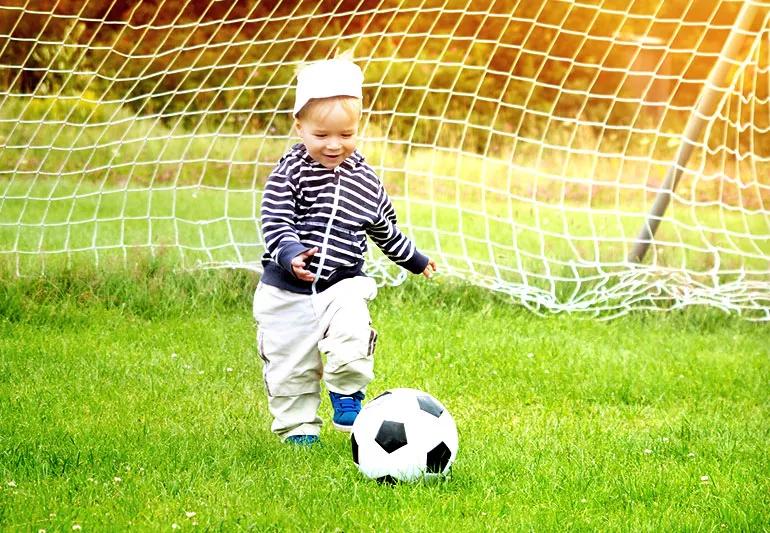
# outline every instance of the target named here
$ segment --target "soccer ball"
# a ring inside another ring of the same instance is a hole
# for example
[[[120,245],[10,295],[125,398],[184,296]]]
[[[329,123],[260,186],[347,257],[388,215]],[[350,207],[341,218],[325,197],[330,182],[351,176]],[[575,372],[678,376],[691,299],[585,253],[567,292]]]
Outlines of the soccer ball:
[[[447,474],[456,457],[458,449],[458,435],[454,420],[441,402],[423,391],[407,388],[398,388],[386,391],[366,404],[354,422],[351,438],[353,460],[364,475],[382,482],[409,481],[434,478]]]

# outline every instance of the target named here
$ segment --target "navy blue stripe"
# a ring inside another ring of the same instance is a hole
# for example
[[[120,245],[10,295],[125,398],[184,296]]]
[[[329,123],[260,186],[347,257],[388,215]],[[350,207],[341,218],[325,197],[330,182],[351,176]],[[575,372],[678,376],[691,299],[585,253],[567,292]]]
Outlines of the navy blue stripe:
[[[261,209],[261,221],[266,250],[262,262],[265,269],[263,282],[297,292],[308,293],[309,285],[296,279],[291,272],[290,260],[298,254],[315,246],[322,248],[330,221],[331,227],[326,249],[314,257],[307,268],[319,278],[316,289],[320,290],[341,279],[359,274],[367,247],[366,236],[371,238],[391,260],[414,273],[422,273],[429,259],[417,251],[413,243],[397,228],[395,211],[374,170],[366,164],[362,155],[356,151],[333,172],[311,159],[303,144],[296,144],[279,162],[265,185]],[[319,272],[320,258],[324,255],[324,268]],[[334,210],[334,220],[329,220]]]

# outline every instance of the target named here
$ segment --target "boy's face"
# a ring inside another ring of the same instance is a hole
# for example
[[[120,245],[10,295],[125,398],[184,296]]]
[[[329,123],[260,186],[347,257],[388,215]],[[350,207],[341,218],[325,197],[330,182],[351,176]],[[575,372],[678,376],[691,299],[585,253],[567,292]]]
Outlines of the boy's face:
[[[315,112],[296,121],[296,128],[311,157],[328,169],[337,168],[355,149],[358,130],[358,114],[345,109],[337,100],[326,104]]]

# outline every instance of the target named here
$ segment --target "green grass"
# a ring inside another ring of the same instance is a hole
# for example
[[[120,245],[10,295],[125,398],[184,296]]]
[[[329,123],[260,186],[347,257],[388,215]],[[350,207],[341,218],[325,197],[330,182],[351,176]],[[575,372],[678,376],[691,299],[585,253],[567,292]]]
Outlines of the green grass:
[[[127,272],[78,271],[28,279],[2,278],[0,285],[0,529],[11,531],[71,531],[75,523],[87,530],[170,530],[175,523],[183,530],[327,531],[638,530],[770,530],[770,369],[768,325],[745,322],[712,310],[630,315],[605,323],[560,315],[538,317],[487,291],[453,283],[413,278],[401,288],[384,288],[370,307],[381,339],[370,397],[387,388],[407,386],[428,390],[446,404],[458,423],[461,446],[451,479],[440,484],[381,486],[362,477],[351,462],[348,438],[324,425],[321,447],[304,451],[284,446],[271,434],[249,304],[256,278],[239,271],[172,272],[156,264]],[[325,400],[321,415],[328,422],[331,410]]]
[[[122,261],[138,252],[170,256],[179,264],[230,262],[257,264],[263,251],[258,232],[261,192],[254,189],[201,188],[195,185],[162,185],[133,188],[121,183],[41,179],[0,180],[0,243],[0,254],[14,261],[21,275],[33,275],[67,265],[99,264],[116,259]],[[625,259],[642,222],[641,216],[617,213],[611,208],[592,210],[577,204],[535,204],[508,198],[473,185],[451,193],[457,196],[426,198],[426,190],[440,189],[439,180],[413,178],[408,200],[395,200],[401,228],[411,234],[422,250],[438,260],[444,271],[463,277],[527,284],[551,290],[550,274],[573,281],[593,277],[607,278],[626,271]],[[648,254],[658,266],[687,270],[702,282],[713,285],[712,270],[717,267],[722,283],[733,281],[743,274],[750,280],[766,280],[770,228],[762,213],[751,216],[708,207],[690,210],[681,206],[672,208],[673,223],[663,224],[657,236],[664,242]],[[715,250],[719,251],[719,263],[715,267]]]

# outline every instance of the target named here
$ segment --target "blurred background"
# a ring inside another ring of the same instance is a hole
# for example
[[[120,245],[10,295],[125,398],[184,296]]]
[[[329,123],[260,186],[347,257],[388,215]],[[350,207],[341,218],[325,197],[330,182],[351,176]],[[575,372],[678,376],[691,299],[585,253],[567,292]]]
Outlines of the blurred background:
[[[511,292],[536,293],[556,308],[595,283],[607,283],[629,275],[628,253],[683,142],[684,132],[731,32],[743,37],[729,64],[717,105],[706,121],[646,261],[658,276],[675,276],[672,286],[713,288],[740,279],[767,281],[770,250],[770,34],[767,3],[718,0],[488,1],[271,1],[167,0],[145,1],[4,0],[0,1],[0,231],[4,241],[0,251],[20,273],[45,271],[45,264],[84,255],[99,261],[112,254],[125,263],[136,252],[175,254],[182,265],[223,264],[259,269],[259,190],[279,157],[292,143],[293,75],[300,64],[350,50],[366,76],[360,149],[380,175],[397,204],[403,226],[423,247],[441,259],[445,272]],[[371,267],[393,283],[399,279],[372,255]],[[745,28],[735,27],[742,7],[754,6]]]

